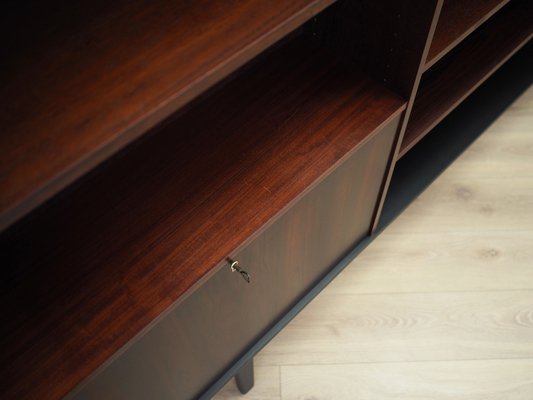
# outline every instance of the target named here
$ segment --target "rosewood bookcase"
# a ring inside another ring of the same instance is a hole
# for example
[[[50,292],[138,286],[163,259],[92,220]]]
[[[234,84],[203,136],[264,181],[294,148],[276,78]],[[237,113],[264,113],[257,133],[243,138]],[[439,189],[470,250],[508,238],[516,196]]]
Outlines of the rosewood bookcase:
[[[532,6],[525,0],[471,0],[296,0],[190,1],[178,0],[80,1],[51,0],[40,2],[9,2],[1,19],[3,47],[0,94],[0,246],[3,264],[0,395],[1,399],[174,399],[209,398],[234,375],[243,393],[253,386],[253,356],[347,264],[382,228],[385,203],[403,186],[392,172],[424,136],[432,136],[435,126],[531,39],[533,28]]]

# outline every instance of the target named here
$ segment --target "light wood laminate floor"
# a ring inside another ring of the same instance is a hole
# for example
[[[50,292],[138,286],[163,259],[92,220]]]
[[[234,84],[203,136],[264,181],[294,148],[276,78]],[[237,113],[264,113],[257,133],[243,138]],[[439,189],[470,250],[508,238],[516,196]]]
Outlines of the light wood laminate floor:
[[[231,380],[214,399],[336,400],[443,399],[449,400],[533,399],[533,87],[531,87],[456,161],[261,352],[256,356],[256,386],[245,396],[241,396]]]

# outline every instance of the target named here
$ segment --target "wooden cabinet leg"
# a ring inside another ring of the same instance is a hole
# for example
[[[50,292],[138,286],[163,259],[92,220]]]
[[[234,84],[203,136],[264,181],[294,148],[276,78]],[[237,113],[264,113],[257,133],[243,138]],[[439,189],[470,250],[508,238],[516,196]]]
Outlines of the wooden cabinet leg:
[[[235,376],[236,383],[239,390],[241,394],[247,393],[254,385],[254,375],[253,358],[252,358],[243,365]]]

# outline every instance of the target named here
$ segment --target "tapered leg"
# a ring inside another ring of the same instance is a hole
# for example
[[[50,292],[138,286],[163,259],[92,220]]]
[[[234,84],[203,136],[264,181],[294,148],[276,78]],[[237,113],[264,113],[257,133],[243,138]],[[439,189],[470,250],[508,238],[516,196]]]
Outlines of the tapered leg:
[[[236,383],[239,390],[242,394],[247,393],[254,385],[254,378],[253,357],[247,363],[243,365],[239,371],[235,376]]]

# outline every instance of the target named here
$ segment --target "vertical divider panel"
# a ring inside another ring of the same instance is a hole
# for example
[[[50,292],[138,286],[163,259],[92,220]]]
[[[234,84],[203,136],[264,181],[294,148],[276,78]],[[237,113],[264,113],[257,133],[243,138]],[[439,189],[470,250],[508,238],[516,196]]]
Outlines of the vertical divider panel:
[[[337,52],[364,70],[375,79],[382,82],[391,89],[405,98],[408,102],[388,160],[387,169],[376,207],[370,232],[374,232],[377,226],[397,158],[423,70],[424,65],[444,0],[414,0],[406,1],[384,0],[362,0],[357,2],[341,1],[314,19],[311,28],[315,37],[335,48]]]

